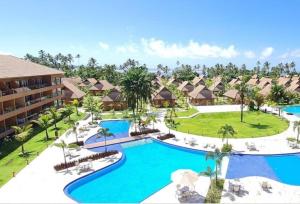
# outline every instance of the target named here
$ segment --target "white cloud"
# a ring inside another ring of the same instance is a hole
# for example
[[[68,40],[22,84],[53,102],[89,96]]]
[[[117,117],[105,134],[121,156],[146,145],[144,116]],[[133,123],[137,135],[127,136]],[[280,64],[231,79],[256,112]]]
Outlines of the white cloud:
[[[99,44],[100,48],[105,50],[109,49],[109,45],[108,44],[103,42],[99,42]]]
[[[260,58],[263,59],[269,58],[273,53],[274,49],[273,47],[266,47],[266,48],[262,50]]]
[[[116,48],[116,51],[120,53],[134,53],[138,52],[138,50],[135,45],[131,44],[128,45],[120,46]]]
[[[280,58],[285,59],[292,57],[296,58],[300,58],[300,49],[297,49],[290,51],[282,54],[280,57]]]
[[[234,45],[230,45],[230,46],[226,48],[214,45],[206,44],[207,43],[201,44],[192,40],[188,44],[184,45],[174,43],[172,44],[168,44],[161,40],[157,40],[153,38],[149,39],[145,39],[141,39],[144,50],[147,54],[154,55],[165,58],[175,58],[179,57],[192,58],[232,58],[238,56],[239,52],[235,49]]]
[[[250,51],[245,51],[244,54],[246,58],[252,59],[256,57],[256,54],[252,51],[248,50]]]

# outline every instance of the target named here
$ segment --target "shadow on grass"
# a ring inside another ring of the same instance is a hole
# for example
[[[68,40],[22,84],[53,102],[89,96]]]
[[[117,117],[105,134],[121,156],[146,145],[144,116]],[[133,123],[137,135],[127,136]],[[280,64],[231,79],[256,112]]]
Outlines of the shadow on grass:
[[[251,128],[262,129],[267,129],[271,127],[268,125],[254,124],[249,124]]]

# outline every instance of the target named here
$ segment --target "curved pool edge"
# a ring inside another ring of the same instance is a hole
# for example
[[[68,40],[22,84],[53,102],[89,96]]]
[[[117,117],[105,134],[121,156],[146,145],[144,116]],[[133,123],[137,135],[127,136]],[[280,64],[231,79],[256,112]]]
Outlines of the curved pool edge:
[[[72,186],[75,185],[79,182],[84,183],[86,183],[84,179],[85,178],[93,176],[92,178],[94,178],[96,176],[100,175],[100,176],[110,172],[115,169],[121,166],[125,163],[126,159],[126,155],[121,152],[119,152],[117,153],[122,155],[121,156],[118,160],[113,163],[98,169],[94,171],[83,176],[79,177],[65,185],[65,186],[63,189],[65,195],[72,200],[76,202],[80,202],[76,200],[70,195],[70,192],[77,186]]]

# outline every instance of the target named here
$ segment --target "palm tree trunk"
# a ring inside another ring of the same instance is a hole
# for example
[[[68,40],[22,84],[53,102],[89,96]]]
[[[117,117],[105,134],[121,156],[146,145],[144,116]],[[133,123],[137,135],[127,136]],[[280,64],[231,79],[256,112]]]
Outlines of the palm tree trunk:
[[[242,99],[241,102],[241,122],[243,122],[243,109],[244,103],[244,99]]]
[[[48,141],[49,137],[48,133],[48,129],[47,128],[45,129],[46,133],[46,141]]]
[[[107,152],[106,140],[106,136],[104,136],[105,142],[105,152]]]
[[[79,115],[78,108],[76,105],[76,111],[77,117]]]
[[[54,125],[56,131],[57,129],[57,122],[58,121],[54,120]]]
[[[92,120],[93,123],[93,112],[91,112]]]
[[[25,143],[22,143],[21,148],[22,155],[25,155],[24,144]]]

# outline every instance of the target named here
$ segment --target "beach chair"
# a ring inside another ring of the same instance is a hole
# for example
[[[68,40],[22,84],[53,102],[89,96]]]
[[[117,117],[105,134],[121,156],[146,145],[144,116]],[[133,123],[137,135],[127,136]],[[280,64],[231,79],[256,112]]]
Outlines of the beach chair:
[[[203,148],[207,149],[209,146],[209,144],[205,144],[203,147]]]
[[[263,190],[267,190],[267,191],[271,189],[272,187],[267,181],[263,181],[261,184],[261,186]]]
[[[188,142],[190,146],[194,146],[197,145],[197,140],[195,138],[191,138]]]

